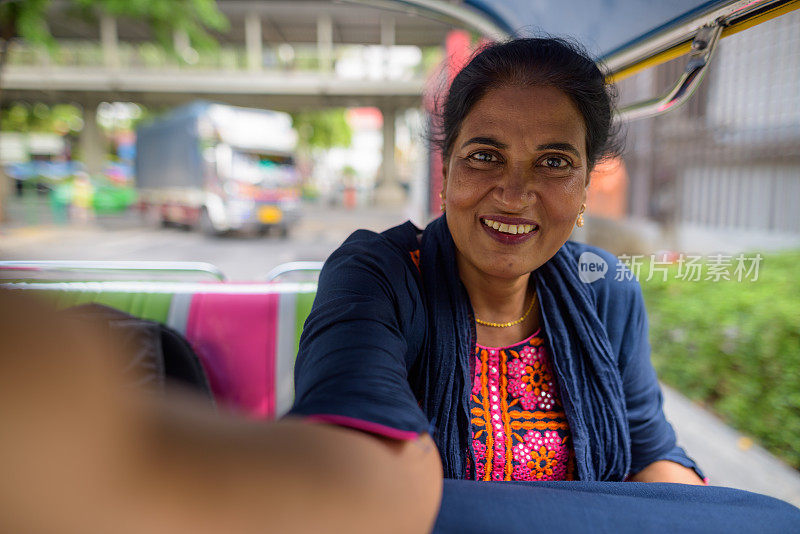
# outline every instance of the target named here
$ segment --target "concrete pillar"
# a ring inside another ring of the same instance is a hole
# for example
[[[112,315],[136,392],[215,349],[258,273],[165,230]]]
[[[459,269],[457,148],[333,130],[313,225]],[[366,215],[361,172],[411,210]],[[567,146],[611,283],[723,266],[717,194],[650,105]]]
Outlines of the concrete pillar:
[[[6,206],[8,201],[7,199],[12,195],[12,179],[6,175],[4,168],[0,165],[0,225],[9,220]],[[2,228],[0,228],[0,235],[2,235]]]
[[[257,71],[262,69],[263,63],[263,56],[262,33],[261,19],[258,13],[251,12],[246,15],[245,20],[245,34],[247,57],[247,61],[248,69],[252,71]]]
[[[317,17],[317,45],[320,64],[320,69],[324,72],[331,72],[333,65],[333,25],[332,16],[325,14]]]
[[[381,45],[385,47],[390,47],[395,45],[396,38],[395,25],[395,18],[388,16],[381,17],[380,25]]]
[[[183,57],[188,49],[191,48],[191,43],[188,34],[185,30],[181,29],[176,29],[173,33],[173,46],[176,52],[182,57]]]
[[[395,132],[396,110],[392,108],[382,108],[383,121],[382,130],[383,136],[383,148],[382,153],[383,173],[384,183],[395,183],[394,155],[395,147]]]
[[[79,142],[83,161],[87,172],[92,175],[102,173],[106,158],[106,150],[105,141],[97,124],[96,115],[97,105],[90,106],[84,106],[83,113],[83,119],[84,123],[83,128],[80,133]]]
[[[383,127],[382,170],[381,183],[376,192],[376,201],[379,205],[388,206],[398,206],[404,204],[406,200],[406,196],[404,191],[397,181],[395,170],[395,131],[396,109],[391,107],[385,107],[381,109],[383,117]]]
[[[118,45],[118,36],[116,19],[110,15],[103,13],[100,19],[100,28],[101,44],[105,67],[111,69],[120,69]]]
[[[383,78],[390,78],[390,59],[391,49],[395,44],[395,18],[388,16],[382,16],[380,22],[380,32],[381,46],[383,47],[382,56],[382,72]]]
[[[199,54],[192,46],[188,33],[182,29],[178,29],[173,32],[173,47],[178,56],[186,63],[192,65],[196,63],[199,59]]]

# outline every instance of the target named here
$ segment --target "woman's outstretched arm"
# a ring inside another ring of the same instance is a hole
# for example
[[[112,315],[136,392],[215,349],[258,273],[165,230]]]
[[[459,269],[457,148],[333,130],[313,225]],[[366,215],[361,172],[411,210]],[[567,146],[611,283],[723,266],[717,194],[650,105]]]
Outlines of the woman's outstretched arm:
[[[442,481],[438,451],[427,434],[410,441],[394,441],[348,429],[294,420],[266,424],[234,416],[214,414],[187,397],[163,402],[125,389],[113,362],[114,342],[88,326],[74,323],[28,298],[0,290],[0,422],[0,530],[14,532],[102,533],[261,532],[288,530],[295,532],[429,532],[438,510]]]
[[[666,482],[687,484],[694,485],[707,485],[693,469],[685,467],[675,462],[667,460],[659,460],[652,463],[637,473],[631,476],[629,480],[635,482]]]

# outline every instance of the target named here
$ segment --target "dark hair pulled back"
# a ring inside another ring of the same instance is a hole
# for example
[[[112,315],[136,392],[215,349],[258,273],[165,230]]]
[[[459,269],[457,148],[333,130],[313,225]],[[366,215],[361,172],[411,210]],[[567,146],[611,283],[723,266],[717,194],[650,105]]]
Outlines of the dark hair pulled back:
[[[586,149],[590,170],[602,157],[619,154],[621,146],[617,140],[618,129],[613,119],[616,96],[614,87],[606,83],[604,74],[581,46],[561,38],[546,37],[542,38],[525,38],[490,44],[480,49],[467,65],[456,75],[436,118],[433,139],[447,161],[460,130],[462,122],[473,107],[490,89],[506,86],[550,86],[561,90],[571,98],[583,117],[586,130]]]

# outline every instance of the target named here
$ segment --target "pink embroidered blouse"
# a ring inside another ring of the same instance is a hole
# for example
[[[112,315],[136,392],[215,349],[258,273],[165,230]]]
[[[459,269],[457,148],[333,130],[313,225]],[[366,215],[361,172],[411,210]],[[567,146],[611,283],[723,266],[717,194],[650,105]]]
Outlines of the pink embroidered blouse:
[[[575,462],[569,427],[558,391],[556,381],[541,333],[537,331],[532,336],[513,346],[497,348],[476,345],[471,407],[472,445],[476,461],[477,479],[485,481],[575,480]]]

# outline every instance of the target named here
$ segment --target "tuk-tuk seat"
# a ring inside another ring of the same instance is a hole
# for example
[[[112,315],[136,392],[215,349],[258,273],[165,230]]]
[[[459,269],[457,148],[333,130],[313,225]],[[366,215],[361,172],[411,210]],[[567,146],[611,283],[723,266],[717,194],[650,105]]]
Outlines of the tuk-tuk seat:
[[[205,370],[218,405],[236,410],[257,418],[273,419],[287,412],[293,400],[293,367],[303,323],[310,310],[316,291],[316,283],[210,283],[114,281],[84,282],[21,282],[2,284],[8,288],[30,290],[53,297],[57,306],[63,308],[89,303],[104,304],[135,316],[160,322],[183,334],[196,352]]]

